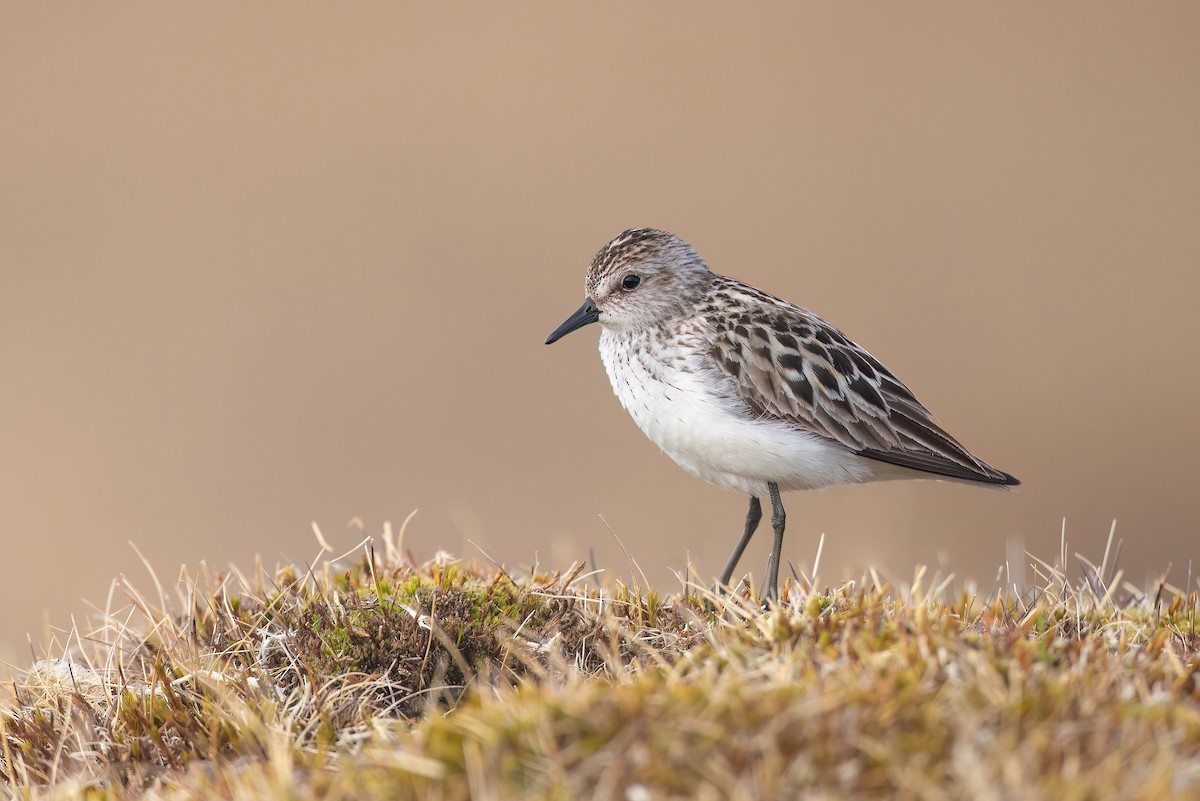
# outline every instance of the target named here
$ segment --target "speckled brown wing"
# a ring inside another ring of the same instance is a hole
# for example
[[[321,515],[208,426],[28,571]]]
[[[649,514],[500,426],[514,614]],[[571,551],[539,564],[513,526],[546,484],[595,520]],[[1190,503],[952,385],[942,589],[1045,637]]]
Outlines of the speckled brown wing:
[[[906,386],[875,358],[814,314],[723,276],[713,291],[711,320],[716,321],[713,343],[716,364],[733,379],[742,399],[752,413],[779,419],[839,443],[861,456],[947,477],[1003,485],[1016,485],[1018,480],[975,457],[936,424],[931,415]]]

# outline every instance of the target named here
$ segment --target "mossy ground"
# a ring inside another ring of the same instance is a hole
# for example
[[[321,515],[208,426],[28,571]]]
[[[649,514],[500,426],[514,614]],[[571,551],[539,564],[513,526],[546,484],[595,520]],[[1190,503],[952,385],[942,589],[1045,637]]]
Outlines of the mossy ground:
[[[0,784],[15,797],[299,799],[374,797],[424,799],[506,798],[599,799],[706,798],[1158,799],[1200,797],[1200,666],[1196,594],[1161,585],[1144,595],[1095,568],[1074,585],[1043,563],[1041,586],[1023,593],[997,590],[986,597],[940,587],[892,587],[871,578],[819,590],[792,581],[785,603],[763,612],[745,591],[720,598],[695,587],[663,596],[571,571],[514,578],[503,570],[439,560],[415,566],[385,536],[381,555],[370,545],[312,571],[287,567],[269,574],[181,576],[175,600],[122,585],[130,608],[105,613],[93,632],[73,632],[54,658],[37,662],[12,685],[0,716]]]

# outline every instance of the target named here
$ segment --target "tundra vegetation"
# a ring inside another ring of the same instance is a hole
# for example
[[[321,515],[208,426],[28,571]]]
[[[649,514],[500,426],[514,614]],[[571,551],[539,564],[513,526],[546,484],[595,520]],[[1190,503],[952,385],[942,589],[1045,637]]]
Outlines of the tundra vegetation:
[[[441,557],[417,565],[387,529],[347,554],[307,567],[183,571],[175,587],[117,581],[106,608],[64,635],[7,686],[0,711],[0,787],[14,797],[116,799],[396,798],[653,799],[665,798],[1188,799],[1200,794],[1200,658],[1196,631],[1197,593],[1160,581],[1139,589],[1122,580],[1109,550],[1100,565],[1072,558],[1068,579],[1066,543],[1054,560],[1031,559],[1037,584],[982,591],[917,570],[910,582],[886,581],[874,573],[830,587],[793,574],[780,603],[763,612],[748,585],[721,596],[685,579],[671,594],[575,565],[564,571],[513,571]]]

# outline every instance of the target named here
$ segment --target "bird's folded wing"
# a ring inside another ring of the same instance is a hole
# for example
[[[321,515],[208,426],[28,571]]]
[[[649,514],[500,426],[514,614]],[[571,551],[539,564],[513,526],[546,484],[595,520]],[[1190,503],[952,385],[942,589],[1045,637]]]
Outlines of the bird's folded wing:
[[[768,318],[733,317],[715,332],[713,344],[716,364],[732,378],[742,399],[752,413],[780,420],[842,444],[859,455],[900,466],[954,478],[999,484],[1015,484],[1017,480],[977,459],[935,423],[930,413],[888,369],[830,325],[808,311],[790,305],[772,308]]]

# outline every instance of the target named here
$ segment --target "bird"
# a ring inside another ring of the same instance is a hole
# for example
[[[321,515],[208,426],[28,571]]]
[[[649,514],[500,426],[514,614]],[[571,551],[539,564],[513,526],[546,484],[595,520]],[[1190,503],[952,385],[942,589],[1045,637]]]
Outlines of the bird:
[[[693,246],[671,233],[653,228],[632,228],[619,234],[599,250],[586,273],[584,303],[546,337],[546,345],[595,322],[600,324],[599,352],[616,397],[644,434],[684,470],[716,486],[748,494],[749,505],[742,533],[719,578],[718,587],[726,588],[762,517],[761,496],[770,498],[774,538],[765,574],[763,601],[778,599],[778,579],[786,519],[781,492],[896,479],[938,479],[1008,488],[1021,482],[975,456],[944,430],[909,388],[869,352],[814,313],[740,281],[711,271]]]

